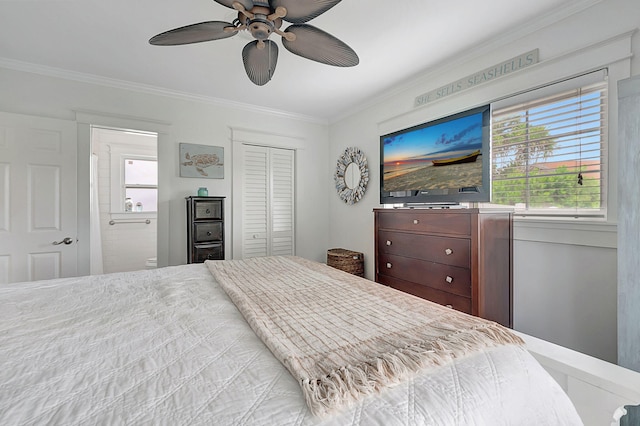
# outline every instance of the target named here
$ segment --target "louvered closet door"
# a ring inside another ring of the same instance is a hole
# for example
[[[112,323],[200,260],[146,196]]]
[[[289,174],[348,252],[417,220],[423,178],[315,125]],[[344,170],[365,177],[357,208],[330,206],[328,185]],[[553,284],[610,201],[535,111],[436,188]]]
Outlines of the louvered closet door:
[[[248,145],[243,145],[243,160],[242,211],[243,231],[242,254],[243,258],[272,255],[291,255],[295,253],[294,240],[294,150]]]

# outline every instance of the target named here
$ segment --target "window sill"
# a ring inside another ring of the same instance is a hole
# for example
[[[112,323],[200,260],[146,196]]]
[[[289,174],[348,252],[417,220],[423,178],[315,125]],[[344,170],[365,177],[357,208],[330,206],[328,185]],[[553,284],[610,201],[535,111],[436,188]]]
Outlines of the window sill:
[[[557,219],[547,218],[545,219],[528,217],[524,218],[515,216],[514,219],[514,240],[519,241],[541,242],[550,243],[574,245],[608,248],[617,248],[617,224],[603,221],[583,219]]]

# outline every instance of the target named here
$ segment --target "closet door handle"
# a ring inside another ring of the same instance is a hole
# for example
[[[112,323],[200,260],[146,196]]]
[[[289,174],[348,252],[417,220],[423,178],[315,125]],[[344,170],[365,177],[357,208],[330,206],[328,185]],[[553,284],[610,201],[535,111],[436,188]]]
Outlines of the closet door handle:
[[[389,240],[387,240],[386,243],[387,246],[391,246],[392,244],[393,243]]]
[[[391,269],[392,268],[392,264],[389,262],[387,262],[386,265],[387,269]]]

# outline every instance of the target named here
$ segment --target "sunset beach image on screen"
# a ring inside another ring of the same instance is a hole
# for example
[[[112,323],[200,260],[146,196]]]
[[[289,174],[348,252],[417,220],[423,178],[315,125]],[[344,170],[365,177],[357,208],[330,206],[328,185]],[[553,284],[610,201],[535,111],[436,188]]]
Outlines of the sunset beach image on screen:
[[[392,134],[383,139],[384,149],[384,191],[399,191],[429,189],[445,189],[472,186],[480,186],[482,182],[482,162],[480,162],[483,139],[483,115],[481,112],[433,125],[411,129],[409,131]],[[426,170],[435,167],[442,167],[437,170]]]

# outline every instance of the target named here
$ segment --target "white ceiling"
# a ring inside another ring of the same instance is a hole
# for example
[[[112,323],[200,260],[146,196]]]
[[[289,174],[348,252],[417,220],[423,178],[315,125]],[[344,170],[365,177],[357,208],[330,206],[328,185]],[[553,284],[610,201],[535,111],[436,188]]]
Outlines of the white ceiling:
[[[341,39],[357,52],[361,63],[354,68],[335,68],[299,57],[283,48],[279,37],[272,35],[281,48],[273,80],[261,87],[253,85],[246,76],[241,59],[241,49],[250,40],[246,33],[222,40],[182,46],[150,46],[147,40],[159,32],[194,23],[212,20],[232,21],[237,13],[211,0],[0,0],[0,66],[24,68],[28,65],[39,71],[72,76],[97,77],[206,98],[253,105],[269,109],[327,120],[342,116],[397,86],[404,84],[436,65],[470,52],[475,47],[518,35],[534,27],[533,22],[551,22],[584,7],[588,0],[450,0],[446,1],[410,0],[397,1],[369,0],[345,0],[309,23]]]

